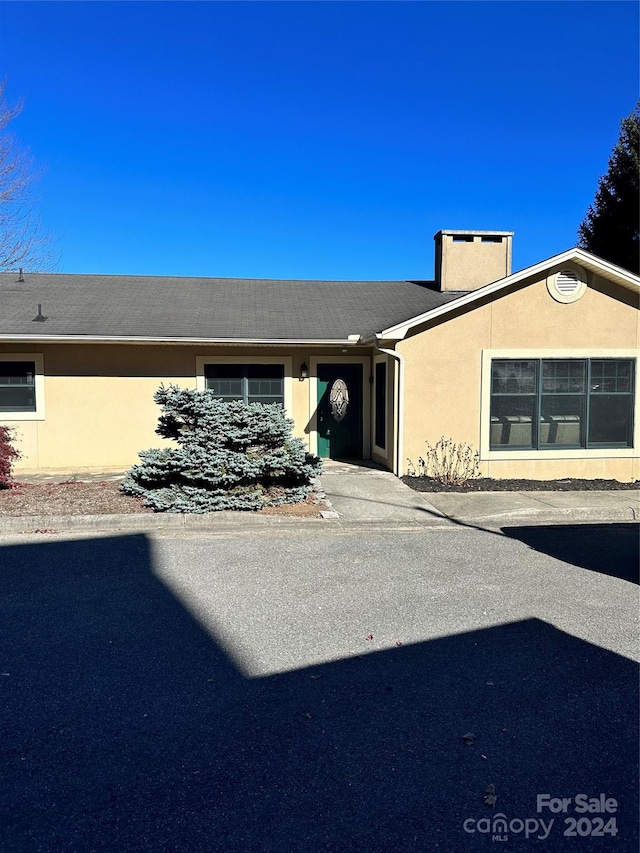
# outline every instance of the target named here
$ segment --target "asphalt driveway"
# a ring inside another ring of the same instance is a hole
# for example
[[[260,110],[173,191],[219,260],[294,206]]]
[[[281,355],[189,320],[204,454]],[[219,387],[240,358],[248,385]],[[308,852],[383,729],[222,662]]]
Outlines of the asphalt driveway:
[[[0,847],[3,851],[295,851],[459,851],[488,849],[497,812],[507,817],[510,849],[530,850],[535,838],[552,850],[635,850],[637,846],[637,586],[623,578],[634,552],[627,525],[583,527],[580,537],[602,556],[588,568],[557,545],[451,525],[445,528],[386,531],[328,528],[244,530],[214,536],[130,535],[66,540],[40,536],[5,541],[0,550],[3,718]],[[606,794],[615,827],[589,812],[577,837],[564,834],[577,826],[576,796]],[[538,794],[569,798],[566,813],[538,812]],[[497,802],[487,805],[493,785]]]

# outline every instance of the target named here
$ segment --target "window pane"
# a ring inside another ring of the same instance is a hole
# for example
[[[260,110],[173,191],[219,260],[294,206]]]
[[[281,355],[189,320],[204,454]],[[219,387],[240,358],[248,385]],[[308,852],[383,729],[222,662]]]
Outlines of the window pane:
[[[283,380],[284,376],[284,369],[283,365],[273,364],[261,364],[257,365],[246,365],[246,374],[249,380],[256,379],[260,379]]]
[[[35,390],[33,387],[7,386],[0,385],[0,411],[36,411],[35,398]]]
[[[544,361],[542,367],[542,390],[544,394],[555,393],[561,394],[574,393],[585,393],[586,362],[582,360],[560,360]]]
[[[565,446],[571,446],[578,447],[582,445],[585,404],[585,396],[558,395],[543,395],[541,402],[540,435],[540,445]]]
[[[492,399],[491,418],[491,431],[490,442],[492,447],[533,448],[534,444],[534,416],[537,399],[533,396],[499,396]]]
[[[375,445],[383,449],[386,449],[386,420],[387,416],[386,407],[386,363],[382,362],[378,362],[375,366],[375,434],[374,441]]]
[[[250,398],[256,396],[281,396],[282,392],[282,380],[249,380],[248,385],[248,393]]]
[[[1,361],[0,366],[0,411],[36,411],[35,390],[35,362],[9,361]]]
[[[536,392],[536,361],[492,361],[492,394],[530,394]]]
[[[205,377],[208,379],[241,379],[243,375],[243,365],[225,364],[207,364],[205,367]]]
[[[35,362],[5,361],[0,363],[0,388],[9,385],[34,385],[35,377]]]
[[[613,444],[627,447],[631,446],[632,404],[633,395],[608,395],[599,393],[593,395],[590,400],[589,444]]]
[[[595,394],[606,393],[628,393],[632,391],[632,383],[633,373],[631,360],[624,360],[607,359],[603,360],[592,360],[591,365],[591,392]]]
[[[212,391],[218,396],[225,399],[236,400],[243,400],[243,365],[210,364],[212,365],[205,365],[205,372],[206,388]]]
[[[243,399],[242,379],[219,379],[207,378],[207,389],[213,391],[217,396],[228,399]]]
[[[269,404],[276,403],[284,405],[284,367],[280,365],[247,365],[246,370],[248,378],[248,401]]]

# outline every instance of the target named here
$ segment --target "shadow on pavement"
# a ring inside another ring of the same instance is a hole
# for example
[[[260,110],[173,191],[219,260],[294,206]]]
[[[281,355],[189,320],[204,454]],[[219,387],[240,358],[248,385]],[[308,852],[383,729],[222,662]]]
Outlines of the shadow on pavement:
[[[555,817],[545,849],[635,851],[637,832],[637,668],[632,661],[578,639],[534,618],[263,678],[247,678],[154,573],[151,545],[144,535],[100,539],[11,546],[0,549],[3,720],[0,848],[4,851],[145,851],[260,852],[486,850],[492,835],[464,830],[500,811],[509,821]],[[602,792],[618,801],[618,836],[564,838],[564,815],[536,814],[536,794],[599,796]],[[530,849],[522,830],[516,822],[510,849]],[[486,806],[482,796],[492,783],[498,798],[495,810]]]
[[[640,525],[632,523],[612,523],[608,524],[571,524],[567,525],[503,527],[502,531],[506,536],[519,540],[534,549],[568,563],[637,584],[639,583],[639,563]]]

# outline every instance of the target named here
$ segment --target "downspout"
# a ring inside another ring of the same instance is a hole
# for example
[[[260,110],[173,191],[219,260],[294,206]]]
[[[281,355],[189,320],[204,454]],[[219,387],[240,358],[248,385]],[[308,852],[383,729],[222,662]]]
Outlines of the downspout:
[[[404,418],[404,374],[405,358],[400,352],[380,347],[377,336],[372,339],[376,350],[396,360],[398,364],[398,377],[397,386],[394,384],[397,409],[396,430],[396,441],[395,456],[393,466],[393,473],[398,477],[403,476],[403,440]]]

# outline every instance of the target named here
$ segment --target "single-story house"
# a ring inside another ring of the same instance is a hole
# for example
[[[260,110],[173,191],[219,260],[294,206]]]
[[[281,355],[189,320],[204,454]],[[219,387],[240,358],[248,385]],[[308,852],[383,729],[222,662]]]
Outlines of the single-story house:
[[[17,273],[0,273],[0,422],[14,427],[22,455],[16,470],[122,470],[136,462],[138,451],[164,443],[155,433],[159,411],[152,398],[160,383],[213,390],[220,398],[282,403],[311,452],[330,458],[370,459],[400,475],[442,436],[467,443],[479,451],[481,472],[486,476],[546,479],[561,477],[614,478],[625,482],[640,478],[640,397],[637,393],[640,278],[576,247],[515,273],[511,272],[512,231],[438,231],[434,281],[310,281]]]

